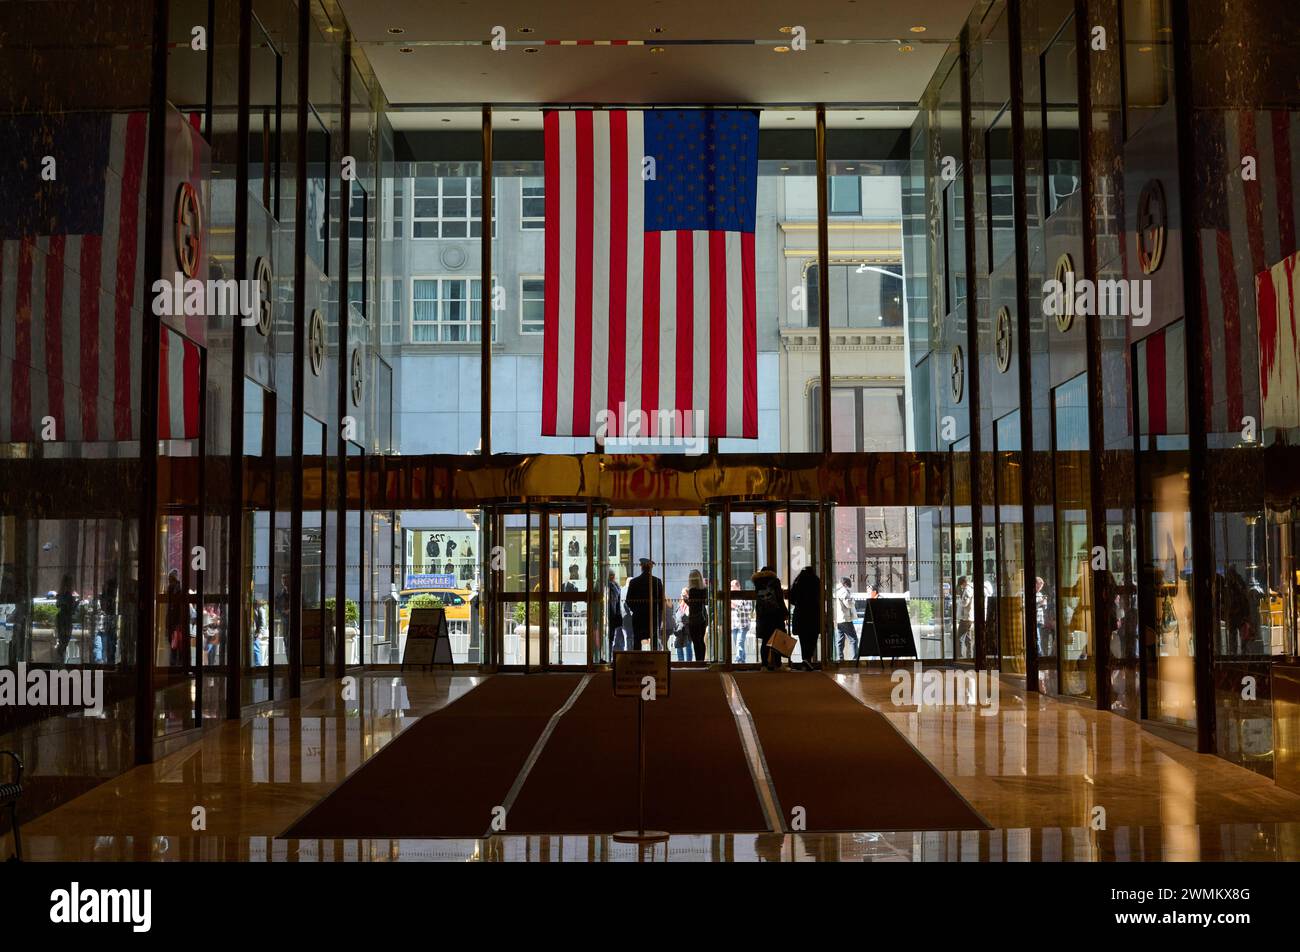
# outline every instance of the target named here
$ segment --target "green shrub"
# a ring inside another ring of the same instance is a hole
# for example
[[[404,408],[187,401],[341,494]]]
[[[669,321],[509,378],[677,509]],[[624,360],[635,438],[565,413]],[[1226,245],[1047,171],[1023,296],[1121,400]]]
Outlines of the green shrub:
[[[33,626],[42,627],[55,627],[57,616],[57,605],[46,603],[32,605],[31,618]]]
[[[934,616],[934,606],[929,600],[913,599],[911,603],[912,612],[915,622],[923,625],[932,623]]]
[[[359,607],[357,601],[350,599],[345,599],[345,624],[352,625],[356,625],[359,621]],[[333,596],[325,600],[325,610],[328,617],[332,618],[335,610],[336,600]]]
[[[412,595],[408,603],[408,608],[413,610],[417,608],[445,608],[444,602],[438,596],[428,593]]]

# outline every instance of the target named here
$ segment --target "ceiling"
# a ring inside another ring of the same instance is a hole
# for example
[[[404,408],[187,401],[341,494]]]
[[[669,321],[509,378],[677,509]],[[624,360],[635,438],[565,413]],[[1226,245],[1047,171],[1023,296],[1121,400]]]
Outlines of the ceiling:
[[[914,106],[976,0],[813,0],[795,5],[786,0],[748,0],[743,4],[701,4],[693,0],[630,0],[587,3],[526,0],[442,0],[339,0],[355,38],[362,44],[389,101],[398,109],[416,107],[407,124],[427,125],[432,107],[483,104],[878,104],[894,110]],[[807,50],[781,52],[776,48],[792,46],[793,33],[780,30],[798,25],[806,30]],[[506,49],[496,51],[489,44],[494,26],[505,27]],[[640,41],[641,45],[555,45],[564,41]]]

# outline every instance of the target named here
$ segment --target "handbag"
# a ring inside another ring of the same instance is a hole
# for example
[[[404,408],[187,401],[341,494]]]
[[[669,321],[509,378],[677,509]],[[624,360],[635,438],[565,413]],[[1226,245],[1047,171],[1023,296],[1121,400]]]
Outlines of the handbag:
[[[796,640],[786,630],[778,628],[772,633],[767,642],[767,646],[786,657],[791,656],[797,644]]]

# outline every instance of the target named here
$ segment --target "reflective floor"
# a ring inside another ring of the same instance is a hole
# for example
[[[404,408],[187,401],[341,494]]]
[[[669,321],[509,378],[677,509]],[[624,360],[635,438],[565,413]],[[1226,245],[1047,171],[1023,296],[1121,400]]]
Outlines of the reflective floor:
[[[466,861],[985,860],[1300,860],[1300,797],[1247,770],[1152,735],[1129,720],[1018,690],[1013,681],[1003,681],[998,712],[988,717],[966,706],[895,707],[890,700],[891,681],[884,672],[832,674],[847,691],[881,711],[993,826],[991,831],[951,832],[866,831],[849,834],[683,835],[651,848],[613,842],[608,836],[498,836],[485,840],[282,840],[275,837],[420,716],[445,706],[483,681],[474,676],[373,674],[357,679],[356,700],[343,700],[337,683],[262,715],[220,725],[188,747],[101,785],[23,827],[28,859],[327,861],[441,860]],[[456,783],[456,764],[447,764],[446,783]],[[820,677],[826,675],[786,672],[772,677]]]

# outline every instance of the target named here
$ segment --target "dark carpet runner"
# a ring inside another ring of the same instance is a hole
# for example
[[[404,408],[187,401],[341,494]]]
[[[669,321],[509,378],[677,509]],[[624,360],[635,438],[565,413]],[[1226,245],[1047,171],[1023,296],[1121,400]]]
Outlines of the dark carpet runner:
[[[670,698],[646,703],[646,827],[676,833],[719,833],[763,831],[767,828],[736,724],[717,673],[673,670]],[[560,720],[508,815],[508,833],[607,834],[637,827],[636,699],[612,697],[611,675],[597,673],[574,705]]]
[[[579,675],[496,675],[447,707],[427,715],[399,735],[282,835],[293,838],[356,838],[481,837],[492,822],[491,808],[502,803],[552,714],[563,705],[580,680]]]
[[[824,674],[786,672],[775,674],[755,672],[735,676],[753,720],[787,825],[794,807],[804,807],[808,832],[961,830],[990,829],[983,819],[880,713],[863,706]]]

